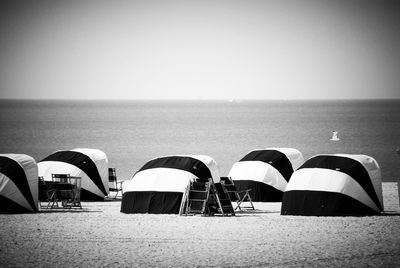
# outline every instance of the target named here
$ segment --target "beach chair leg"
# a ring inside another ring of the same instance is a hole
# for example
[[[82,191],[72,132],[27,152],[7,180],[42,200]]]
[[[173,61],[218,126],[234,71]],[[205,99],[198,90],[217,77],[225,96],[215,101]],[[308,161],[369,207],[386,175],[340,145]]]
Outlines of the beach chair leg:
[[[237,204],[234,210],[240,209],[238,210],[242,211],[242,210],[240,206],[241,202],[241,200],[240,202],[238,199]]]
[[[252,209],[255,210],[254,206],[252,202],[252,200],[250,196],[249,192],[246,192],[246,194],[244,198],[247,198],[250,203]]]
[[[47,203],[47,208],[54,208],[54,204],[57,204],[57,209],[58,207],[58,203],[57,196],[55,191],[53,191],[50,197],[48,204]],[[51,207],[50,205],[51,203]]]

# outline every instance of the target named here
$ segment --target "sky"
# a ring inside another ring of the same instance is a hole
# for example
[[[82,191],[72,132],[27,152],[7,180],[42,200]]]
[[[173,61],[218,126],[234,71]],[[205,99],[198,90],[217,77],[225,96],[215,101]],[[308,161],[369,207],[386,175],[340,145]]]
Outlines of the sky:
[[[185,1],[155,0],[131,1],[20,1],[2,0],[0,4],[0,99],[222,99],[317,99],[400,98],[400,5],[393,1],[324,1],[213,0]]]

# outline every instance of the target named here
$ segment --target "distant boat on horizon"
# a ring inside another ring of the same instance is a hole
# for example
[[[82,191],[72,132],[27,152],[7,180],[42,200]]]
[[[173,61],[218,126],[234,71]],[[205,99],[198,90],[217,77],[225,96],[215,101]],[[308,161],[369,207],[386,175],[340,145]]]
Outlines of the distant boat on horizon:
[[[332,134],[332,136],[330,140],[333,141],[339,141],[340,139],[338,136],[338,132],[337,131],[333,131]]]

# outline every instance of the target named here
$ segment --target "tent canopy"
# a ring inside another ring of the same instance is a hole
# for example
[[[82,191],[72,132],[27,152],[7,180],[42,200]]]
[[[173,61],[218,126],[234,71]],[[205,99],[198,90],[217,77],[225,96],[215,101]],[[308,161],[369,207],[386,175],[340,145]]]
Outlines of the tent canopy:
[[[380,213],[383,209],[382,185],[380,169],[378,163],[371,157],[364,155],[340,154],[333,154],[331,155],[318,155],[311,158],[307,161],[293,174],[291,179],[287,186],[282,203],[282,214],[287,215],[365,215]]]
[[[57,151],[43,159],[38,163],[39,175],[44,177],[45,181],[52,181],[52,175],[57,173],[68,174],[82,178],[81,185],[81,200],[103,200],[105,196],[107,196],[109,192],[108,185],[108,160],[106,154],[102,151],[97,149],[77,148],[77,149],[61,151]]]
[[[142,168],[138,170],[130,181],[124,184],[123,195],[121,206],[121,212],[128,213],[178,213],[182,200],[183,194],[191,181],[195,178],[212,178],[214,182],[219,182],[220,178],[216,162],[211,157],[203,155],[177,155],[173,156],[167,156],[156,158],[146,163]]]
[[[0,213],[13,213],[36,212],[38,209],[38,169],[35,160],[30,156],[23,154],[0,154]]]
[[[264,149],[259,149],[251,151],[247,154],[239,161],[234,164],[229,172],[228,176],[232,178],[237,186],[240,190],[253,189],[250,193],[252,200],[264,202],[273,201],[271,202],[281,201],[283,192],[294,170],[298,168],[304,161],[301,152],[293,148],[268,148]]]

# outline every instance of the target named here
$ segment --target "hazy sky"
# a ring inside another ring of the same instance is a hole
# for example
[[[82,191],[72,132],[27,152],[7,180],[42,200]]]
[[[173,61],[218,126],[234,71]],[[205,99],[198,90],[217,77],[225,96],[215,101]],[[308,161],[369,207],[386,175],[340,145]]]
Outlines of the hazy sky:
[[[351,98],[400,98],[400,5],[392,1],[256,1],[252,0],[172,1],[165,0],[151,1],[2,1],[0,3],[0,98],[68,98],[101,99],[244,99]]]

